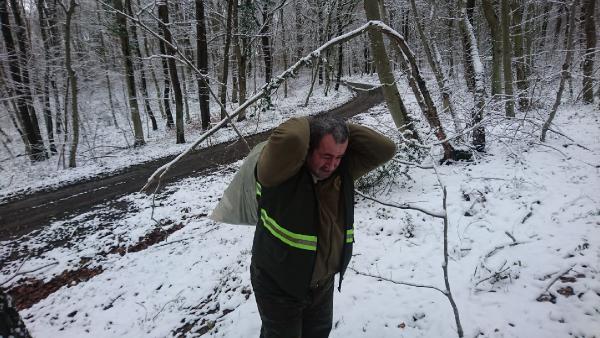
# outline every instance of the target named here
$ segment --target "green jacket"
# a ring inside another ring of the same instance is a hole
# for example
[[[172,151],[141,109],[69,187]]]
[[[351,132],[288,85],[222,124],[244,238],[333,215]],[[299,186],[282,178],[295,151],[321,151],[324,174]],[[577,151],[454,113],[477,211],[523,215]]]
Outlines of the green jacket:
[[[366,127],[349,124],[349,140],[348,147],[341,164],[333,175],[327,179],[315,182],[305,165],[306,158],[308,153],[310,132],[307,118],[292,118],[281,125],[273,132],[263,150],[257,164],[257,178],[261,189],[259,203],[259,223],[256,230],[253,247],[253,263],[258,265],[291,294],[301,294],[313,286],[339,272],[343,273],[350,259],[353,239],[353,181],[391,158],[395,152],[395,144],[389,139]],[[289,244],[290,237],[285,234],[286,230],[297,236],[301,245],[303,237],[312,250]]]

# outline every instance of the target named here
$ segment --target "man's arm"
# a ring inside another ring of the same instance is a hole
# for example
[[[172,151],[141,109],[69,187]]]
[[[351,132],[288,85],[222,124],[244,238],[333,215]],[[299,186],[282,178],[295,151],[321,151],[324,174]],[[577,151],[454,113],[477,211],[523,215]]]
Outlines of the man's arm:
[[[263,186],[270,187],[280,184],[298,172],[304,163],[306,158],[309,146],[310,132],[309,124],[307,118],[292,118],[276,128],[269,138],[267,143],[262,151],[257,164],[257,172],[258,180]]]
[[[345,157],[346,157],[349,164],[350,173],[355,181],[359,178],[392,158],[396,151],[396,145],[392,140],[373,130],[363,126],[349,123],[349,142]]]

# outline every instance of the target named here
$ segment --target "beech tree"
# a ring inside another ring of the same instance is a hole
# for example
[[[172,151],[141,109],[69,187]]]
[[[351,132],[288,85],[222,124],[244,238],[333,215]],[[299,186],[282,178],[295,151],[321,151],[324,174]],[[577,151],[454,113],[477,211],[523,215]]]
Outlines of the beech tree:
[[[134,70],[131,53],[127,20],[123,13],[125,13],[122,0],[113,0],[114,7],[118,11],[116,15],[118,33],[125,69],[125,75],[127,83],[127,92],[129,105],[134,132],[134,148],[145,144],[137,97],[137,92],[135,80]],[[127,2],[131,0],[124,0]]]
[[[177,71],[176,63],[174,57],[176,53],[173,46],[173,41],[170,28],[168,27],[169,23],[169,15],[168,2],[165,0],[157,0],[156,4],[158,8],[158,15],[160,20],[159,24],[161,29],[162,36],[165,41],[161,41],[167,53],[167,57],[168,71],[170,78],[175,99],[176,113],[175,126],[176,124],[176,143],[185,143],[183,119],[183,100],[181,88]]]
[[[27,43],[27,39],[24,29],[24,24],[21,19],[18,6],[15,0],[11,0],[11,10],[15,21],[15,25],[10,24],[7,0],[0,0],[0,24],[5,45],[8,55],[8,63],[10,76],[15,85],[12,90],[16,99],[17,116],[23,132],[27,141],[26,148],[32,161],[41,161],[47,159],[45,147],[39,128],[37,117],[33,104],[33,98],[30,90],[29,73],[27,62],[29,58],[29,49]],[[16,31],[16,35],[19,46],[19,50],[17,50],[13,37],[12,28]]]
[[[584,25],[586,46],[584,60],[582,65],[583,75],[582,83],[583,87],[583,101],[590,104],[593,103],[594,98],[593,85],[594,81],[593,77],[594,67],[594,58],[596,54],[596,41],[597,43],[596,33],[595,12],[596,0],[584,0],[583,3],[582,12],[584,16]]]

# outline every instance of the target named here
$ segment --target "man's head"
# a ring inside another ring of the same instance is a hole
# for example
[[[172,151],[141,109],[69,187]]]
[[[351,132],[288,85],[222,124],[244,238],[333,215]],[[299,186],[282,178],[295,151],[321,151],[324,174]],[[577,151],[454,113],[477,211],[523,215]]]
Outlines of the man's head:
[[[309,150],[306,162],[309,169],[314,176],[319,179],[327,179],[337,169],[348,145],[348,128],[345,122],[341,119],[329,116],[313,118],[309,119],[310,133],[310,141]]]

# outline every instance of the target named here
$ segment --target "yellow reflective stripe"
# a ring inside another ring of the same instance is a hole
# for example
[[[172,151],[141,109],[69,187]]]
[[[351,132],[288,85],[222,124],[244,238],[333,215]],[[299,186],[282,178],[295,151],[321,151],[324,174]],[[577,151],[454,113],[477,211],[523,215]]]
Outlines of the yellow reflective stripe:
[[[261,219],[266,228],[276,237],[286,244],[290,245],[290,246],[305,250],[316,251],[317,247],[317,237],[308,235],[297,234],[290,231],[284,228],[279,225],[270,217],[268,215],[264,209],[261,209]]]
[[[286,229],[282,227],[273,219],[268,215],[265,209],[261,209],[261,216],[263,216],[269,221],[276,227],[286,235],[293,238],[317,243],[317,237],[315,236],[309,235],[297,234]]]
[[[263,187],[259,184],[261,183],[256,182],[256,194],[259,196],[261,196],[262,188]]]
[[[346,243],[352,243],[354,240],[354,229],[348,229],[350,230],[346,230]]]

